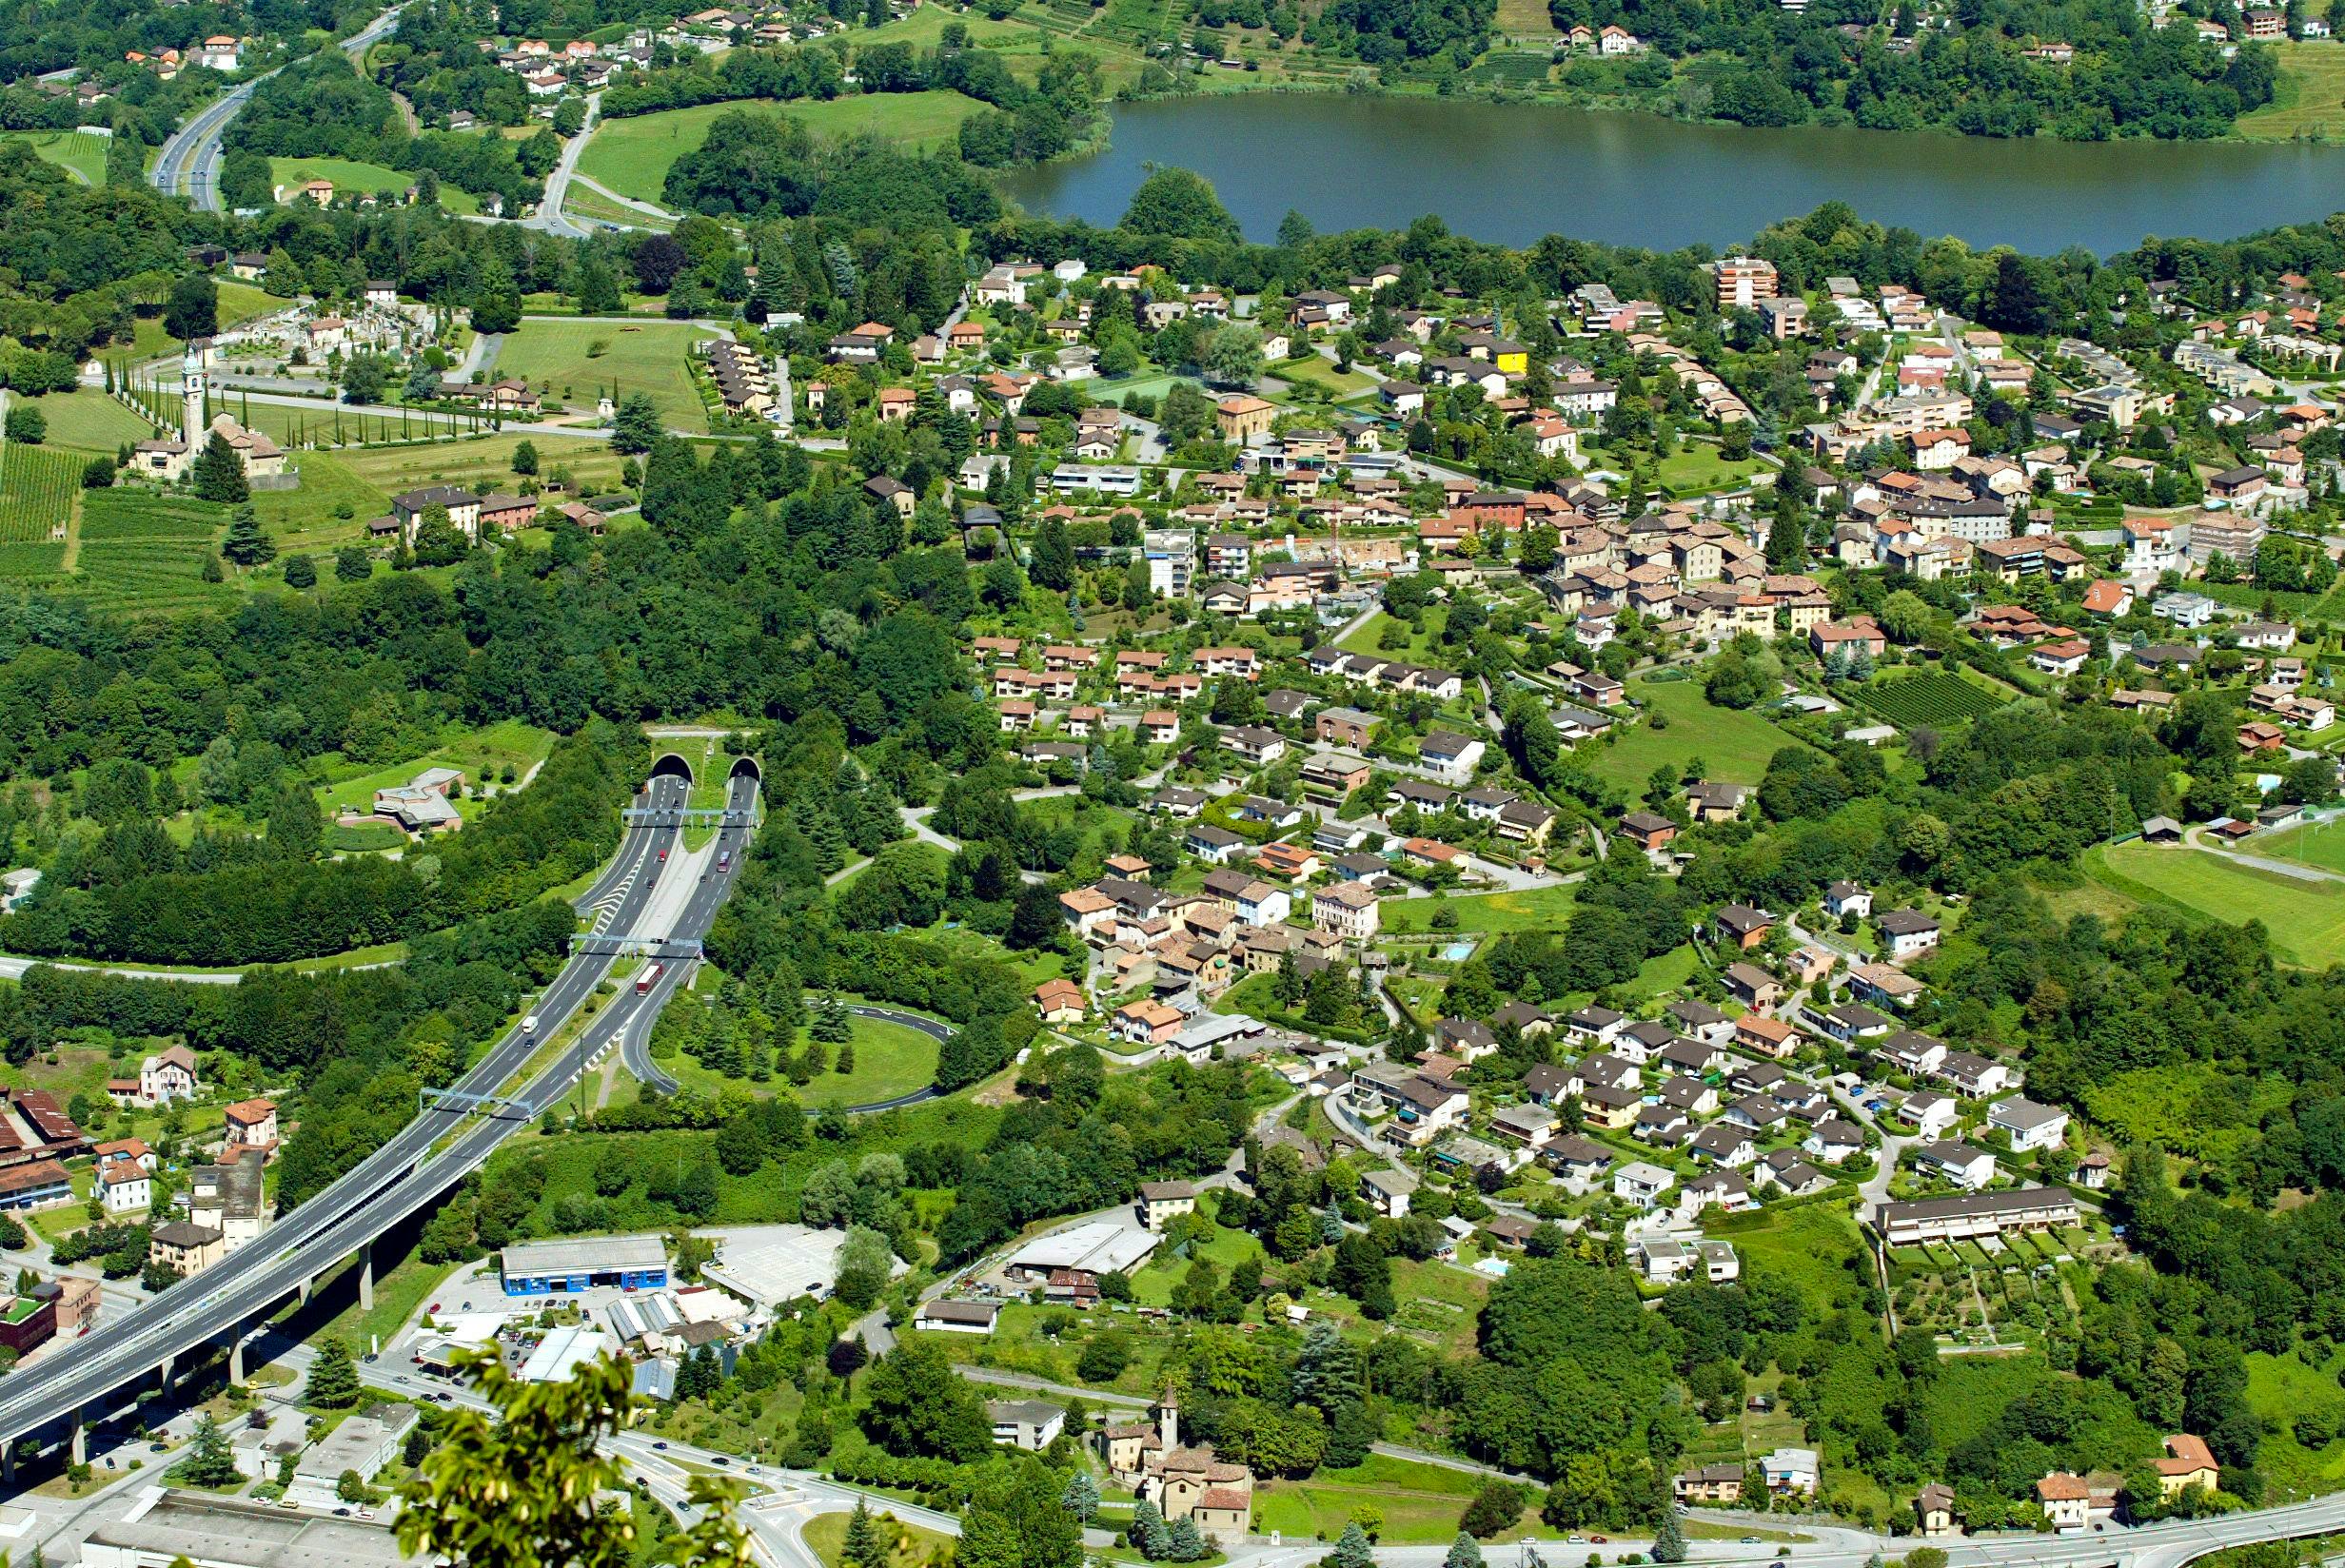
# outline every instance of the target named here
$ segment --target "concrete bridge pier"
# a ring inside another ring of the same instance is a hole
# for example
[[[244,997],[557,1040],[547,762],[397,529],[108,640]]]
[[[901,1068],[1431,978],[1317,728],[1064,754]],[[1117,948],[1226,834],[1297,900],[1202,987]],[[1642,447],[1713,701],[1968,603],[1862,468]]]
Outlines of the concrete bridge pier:
[[[241,1332],[231,1340],[228,1365],[228,1375],[230,1383],[241,1385],[246,1382],[245,1363],[246,1338]]]
[[[304,1278],[297,1285],[297,1300],[299,1303],[305,1305],[308,1303],[314,1283],[313,1279]]]
[[[72,1414],[69,1448],[70,1462],[77,1465],[87,1463],[86,1424],[83,1412],[78,1406]]]
[[[374,1305],[374,1284],[371,1262],[371,1243],[361,1246],[357,1252],[359,1303],[363,1311],[371,1311]]]

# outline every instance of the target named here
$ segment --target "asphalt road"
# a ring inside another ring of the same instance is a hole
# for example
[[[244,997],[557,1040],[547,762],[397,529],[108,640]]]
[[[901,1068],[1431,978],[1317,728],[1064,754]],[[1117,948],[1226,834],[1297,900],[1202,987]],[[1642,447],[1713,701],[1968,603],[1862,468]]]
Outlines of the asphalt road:
[[[562,1093],[592,1049],[592,1037],[585,1037],[515,1096],[509,1108],[489,1116],[443,1104],[424,1110],[403,1130],[322,1192],[274,1222],[262,1239],[76,1343],[68,1353],[40,1360],[0,1382],[0,1441],[9,1442],[120,1393],[166,1362],[222,1337],[365,1245],[392,1225],[443,1195],[446,1186]],[[463,1094],[495,1095],[593,995],[614,962],[610,955],[581,953],[566,965],[530,1006],[537,1030],[511,1029],[451,1088]],[[617,862],[658,869],[657,852],[674,838],[675,829],[665,818],[631,823],[622,840]],[[721,882],[696,891],[677,934],[703,932],[725,891]],[[681,807],[690,787],[681,777],[654,778],[638,800],[648,807]],[[662,879],[654,872],[635,876],[620,913],[624,920],[649,904]],[[665,990],[639,999],[629,990],[612,1003],[614,1016],[665,1001]],[[437,1145],[454,1139],[422,1180],[409,1180]]]
[[[168,139],[149,176],[150,184],[167,195],[181,193],[183,184],[196,209],[216,212],[224,210],[218,192],[222,134],[259,83],[276,74],[272,71],[232,88],[195,113]],[[396,5],[341,45],[354,59],[396,27],[400,9]]]

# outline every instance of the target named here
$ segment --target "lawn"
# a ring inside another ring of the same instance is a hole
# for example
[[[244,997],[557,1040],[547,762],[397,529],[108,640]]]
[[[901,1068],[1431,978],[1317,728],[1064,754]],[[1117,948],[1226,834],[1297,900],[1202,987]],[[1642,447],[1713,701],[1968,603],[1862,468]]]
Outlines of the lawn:
[[[414,175],[383,166],[331,157],[299,158],[277,157],[269,160],[273,186],[292,186],[313,178],[332,181],[338,195],[347,191],[367,191],[398,197],[416,180]],[[478,198],[445,182],[440,187],[440,205],[450,214],[477,214],[480,209]]]
[[[1481,1478],[1471,1473],[1373,1454],[1358,1467],[1322,1470],[1305,1481],[1262,1481],[1256,1487],[1252,1524],[1257,1535],[1279,1531],[1287,1540],[1335,1539],[1350,1521],[1353,1508],[1371,1504],[1384,1518],[1380,1539],[1387,1543],[1436,1543],[1454,1539],[1463,1511],[1479,1489]]]
[[[1645,707],[1648,717],[1633,725],[1616,725],[1617,739],[1600,748],[1591,758],[1591,770],[1599,776],[1640,791],[1658,765],[1679,774],[1699,758],[1705,776],[1718,781],[1757,784],[1776,751],[1803,744],[1755,712],[1723,708],[1709,702],[1699,680],[1655,682],[1640,679],[1629,681],[1630,696]],[[1666,719],[1665,728],[1654,723],[1656,714]]]
[[[922,1568],[949,1561],[954,1554],[954,1539],[922,1527],[908,1524],[882,1511],[878,1519],[879,1528],[891,1546],[884,1568]],[[807,1521],[800,1534],[806,1546],[826,1568],[840,1568],[849,1516],[845,1511],[819,1515]]]
[[[1378,646],[1387,629],[1396,626],[1409,626],[1380,608],[1354,630],[1338,641],[1337,646],[1350,652],[1370,655],[1384,654],[1388,657],[1414,662],[1430,660],[1430,650],[1446,623],[1447,610],[1439,605],[1427,608],[1406,645],[1398,649],[1388,650]]]
[[[719,115],[747,109],[797,119],[818,136],[837,138],[869,132],[911,148],[927,149],[955,140],[960,121],[983,106],[956,91],[936,91],[860,95],[787,104],[727,102],[603,121],[580,157],[579,172],[619,195],[653,203],[661,202],[667,171],[680,157],[701,147],[709,125]]]
[[[27,405],[38,409],[48,421],[47,443],[112,455],[123,444],[148,440],[157,435],[156,428],[111,397],[98,390],[84,389],[26,400]]]
[[[1338,400],[1349,399],[1374,390],[1379,379],[1355,369],[1349,371],[1340,370],[1333,363],[1313,353],[1268,366],[1268,374],[1287,382],[1307,382],[1325,387]]]
[[[833,1104],[843,1106],[871,1104],[893,1099],[926,1087],[935,1081],[939,1049],[936,1041],[925,1032],[895,1023],[857,1016],[851,1020],[851,1042],[855,1052],[854,1072],[843,1074],[833,1068],[794,1090],[803,1106],[818,1109]]]
[[[1468,895],[1438,895],[1427,898],[1387,900],[1380,908],[1381,928],[1391,932],[1423,932],[1435,931],[1431,921],[1436,912],[1446,909],[1457,916],[1457,925],[1448,929],[1464,933],[1559,928],[1568,916],[1577,899],[1574,885],[1558,884],[1527,891]]]
[[[1730,1241],[1747,1263],[1756,1263],[1794,1283],[1806,1302],[1822,1303],[1855,1298],[1858,1277],[1842,1264],[1844,1259],[1862,1252],[1862,1245],[1852,1217],[1839,1204],[1820,1204],[1785,1208],[1773,1206],[1743,1215],[1708,1217],[1706,1227],[1710,1235]]]
[[[517,331],[504,339],[495,367],[499,376],[522,378],[551,400],[591,410],[600,395],[648,393],[668,426],[704,433],[707,418],[686,364],[693,344],[711,335],[703,328],[649,320],[640,324],[527,318]]]
[[[944,27],[956,22],[967,28],[972,45],[980,47],[1018,40],[1037,40],[1033,29],[1009,21],[995,21],[973,11],[961,13],[945,7],[921,7],[903,17],[857,35],[860,47],[900,42],[926,49],[939,46]]]
[[[2278,43],[2273,47],[2278,69],[2273,104],[2238,117],[2237,133],[2252,140],[2334,140],[2345,138],[2345,49],[2333,42]]]
[[[2237,922],[2252,915],[2265,923],[2277,955],[2292,965],[2318,970],[2345,958],[2345,883],[2305,881],[2232,863],[2212,852],[2135,843],[2094,848],[2085,857],[2086,874],[2143,902],[2160,902],[2197,916]]]
[[[854,1072],[846,1074],[828,1069],[801,1087],[777,1077],[772,1087],[789,1091],[808,1109],[875,1104],[913,1092],[935,1082],[939,1045],[923,1031],[884,1021],[851,1015],[850,1035],[855,1051]],[[740,1080],[729,1079],[681,1052],[663,1058],[660,1065],[687,1088],[713,1093],[739,1087]],[[827,1048],[834,1064],[838,1048]]]
[[[1687,441],[1663,459],[1653,470],[1655,481],[1673,495],[1681,497],[1727,489],[1741,485],[1764,466],[1755,459],[1728,461],[1714,442]],[[1640,464],[1641,455],[1598,447],[1587,450],[1587,457],[1594,465],[1626,474]]]

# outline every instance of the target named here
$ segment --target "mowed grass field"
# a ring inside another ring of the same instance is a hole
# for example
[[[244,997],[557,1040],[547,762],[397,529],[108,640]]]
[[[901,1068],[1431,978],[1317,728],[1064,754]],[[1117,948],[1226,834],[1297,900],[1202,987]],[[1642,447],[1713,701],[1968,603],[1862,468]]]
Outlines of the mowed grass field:
[[[1626,725],[1618,709],[1613,715],[1621,730],[1617,739],[1593,751],[1591,772],[1640,791],[1657,765],[1679,771],[1700,758],[1709,779],[1756,785],[1776,751],[1804,744],[1755,712],[1723,708],[1708,702],[1699,678],[1680,681],[1631,680],[1628,693],[1649,716]],[[1650,715],[1666,715],[1666,728],[1656,728]]]
[[[510,468],[514,452],[523,440],[533,442],[541,459],[540,480],[548,480],[556,468],[566,468],[586,494],[616,486],[621,459],[602,441],[542,435],[524,437],[506,433],[440,442],[332,453],[331,461],[348,478],[385,498],[400,491],[443,482],[467,488],[483,480],[496,488],[508,491],[521,481]]]
[[[47,441],[49,445],[112,455],[123,444],[148,440],[158,434],[154,427],[113,398],[101,391],[85,388],[67,393],[55,393],[25,401],[29,406],[38,409],[48,421]]]
[[[311,158],[270,158],[272,185],[279,186],[296,186],[311,178],[332,181],[338,196],[346,191],[369,191],[398,199],[415,180],[415,175],[377,165],[331,157]],[[477,197],[444,182],[440,188],[440,204],[448,213],[474,214],[480,210]]]
[[[2252,139],[2345,141],[2345,44],[2331,40],[2274,45],[2278,69],[2273,104],[2241,116],[2237,123],[2239,134]]]
[[[2276,955],[2294,966],[2319,969],[2345,958],[2345,882],[2307,881],[2231,861],[2215,853],[2183,847],[2158,847],[2135,843],[2096,848],[2085,855],[2086,873],[2142,902],[2159,902],[2192,914],[2237,924],[2255,917],[2266,923]]]
[[[2259,835],[2248,841],[2250,852],[2262,856],[2320,868],[2345,875],[2345,819],[2303,826],[2276,834]]]
[[[958,92],[942,90],[849,96],[824,102],[730,102],[607,120],[597,128],[580,159],[578,172],[621,195],[652,203],[661,202],[665,175],[678,159],[703,145],[709,125],[722,113],[744,110],[798,120],[818,136],[835,138],[869,132],[909,148],[925,149],[953,141],[962,120],[984,106]]]
[[[30,146],[38,157],[66,168],[87,185],[98,185],[104,182],[108,143],[108,138],[69,131],[10,132],[0,136],[0,142],[24,142]]]
[[[667,426],[704,433],[707,418],[686,363],[694,344],[711,335],[705,329],[652,320],[639,324],[526,317],[518,330],[505,338],[494,367],[499,378],[522,378],[548,399],[592,413],[598,396],[616,387],[619,395],[648,392]]]

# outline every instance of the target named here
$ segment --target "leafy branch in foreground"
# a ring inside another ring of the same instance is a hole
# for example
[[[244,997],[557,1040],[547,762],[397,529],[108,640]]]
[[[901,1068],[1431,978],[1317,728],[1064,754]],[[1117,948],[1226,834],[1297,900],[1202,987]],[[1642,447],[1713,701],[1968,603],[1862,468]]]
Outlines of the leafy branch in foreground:
[[[597,1499],[622,1488],[621,1469],[600,1443],[623,1429],[633,1401],[627,1370],[607,1359],[581,1365],[566,1382],[523,1383],[492,1354],[475,1354],[461,1361],[496,1414],[460,1408],[449,1411],[436,1446],[407,1485],[397,1533],[403,1553],[443,1558],[461,1568],[622,1568],[633,1563],[638,1528],[628,1513],[599,1508]],[[695,1477],[687,1496],[699,1518],[663,1542],[651,1561],[726,1568],[752,1568],[747,1534],[734,1515],[740,1485],[725,1479]]]

